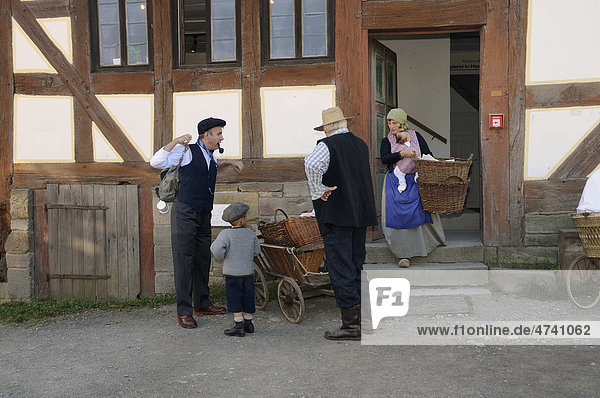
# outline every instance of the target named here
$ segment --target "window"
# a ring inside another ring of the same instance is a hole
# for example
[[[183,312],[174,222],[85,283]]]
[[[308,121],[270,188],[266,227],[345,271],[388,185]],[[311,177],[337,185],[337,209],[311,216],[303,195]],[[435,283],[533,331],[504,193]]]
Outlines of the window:
[[[150,4],[145,0],[92,0],[91,13],[92,42],[94,47],[93,56],[94,66],[98,68],[146,65],[150,64],[149,40],[151,36],[149,28]]]
[[[334,17],[335,9],[333,0],[263,0],[262,6],[263,48],[263,61],[275,61],[300,59],[329,60],[333,58]]]
[[[174,2],[177,6],[174,14],[174,25],[179,31],[174,37],[178,39],[174,47],[179,49],[179,64],[184,65],[201,65],[225,63],[234,63],[238,61],[240,50],[239,46],[240,38],[240,0],[179,0]]]

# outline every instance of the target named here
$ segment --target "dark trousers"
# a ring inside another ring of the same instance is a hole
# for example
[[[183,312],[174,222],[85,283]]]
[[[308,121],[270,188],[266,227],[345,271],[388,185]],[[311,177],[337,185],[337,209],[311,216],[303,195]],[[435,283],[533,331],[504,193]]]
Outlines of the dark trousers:
[[[361,297],[361,273],[366,254],[365,244],[366,238],[366,227],[343,227],[332,225],[327,225],[328,229],[323,237],[327,266],[332,287],[335,294],[336,301],[341,308],[348,308],[360,303]]]
[[[241,276],[235,276],[225,275],[227,303],[227,308],[228,312],[236,313],[243,312],[248,314],[252,314],[256,311],[254,299],[254,284],[253,275]]]
[[[198,212],[189,206],[176,200],[172,203],[171,216],[171,239],[173,258],[175,286],[178,315],[192,315],[194,309],[204,308],[210,306],[208,281],[211,261],[210,247],[211,239],[211,212],[205,213]]]

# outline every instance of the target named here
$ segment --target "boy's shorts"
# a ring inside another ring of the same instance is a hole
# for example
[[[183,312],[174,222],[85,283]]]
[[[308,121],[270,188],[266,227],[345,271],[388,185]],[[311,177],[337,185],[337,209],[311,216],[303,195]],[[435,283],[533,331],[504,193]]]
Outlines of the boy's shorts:
[[[254,286],[253,275],[239,276],[233,276],[225,275],[225,281],[227,300],[227,308],[228,312],[236,313],[237,312],[252,313],[256,312],[254,300]]]

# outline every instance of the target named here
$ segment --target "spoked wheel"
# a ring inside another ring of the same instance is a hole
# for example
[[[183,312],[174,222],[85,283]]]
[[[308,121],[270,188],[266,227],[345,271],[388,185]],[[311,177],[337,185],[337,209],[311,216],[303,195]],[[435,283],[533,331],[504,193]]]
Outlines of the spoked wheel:
[[[301,290],[296,281],[288,277],[283,277],[278,284],[278,301],[283,314],[287,320],[293,323],[299,323],[303,318],[305,311],[304,299]]]
[[[266,278],[263,271],[259,267],[255,265],[253,277],[254,281],[254,290],[255,306],[257,310],[263,310],[267,306],[268,302],[268,289],[267,285]]]
[[[585,256],[579,256],[571,265],[567,274],[567,288],[570,297],[577,306],[586,309],[590,308],[597,304],[600,300],[600,259],[592,258]]]

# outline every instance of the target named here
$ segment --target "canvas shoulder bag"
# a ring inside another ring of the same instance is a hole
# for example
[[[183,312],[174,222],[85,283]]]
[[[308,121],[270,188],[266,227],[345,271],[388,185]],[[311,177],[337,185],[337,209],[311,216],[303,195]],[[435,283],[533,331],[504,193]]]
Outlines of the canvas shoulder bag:
[[[166,169],[162,170],[160,175],[161,179],[159,186],[156,188],[156,192],[159,199],[167,203],[172,202],[175,200],[179,192],[179,171],[184,155],[188,149],[187,143],[183,152],[181,156],[177,165]]]

